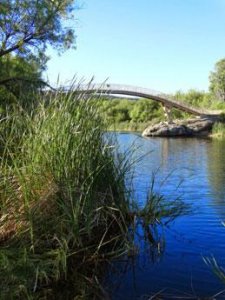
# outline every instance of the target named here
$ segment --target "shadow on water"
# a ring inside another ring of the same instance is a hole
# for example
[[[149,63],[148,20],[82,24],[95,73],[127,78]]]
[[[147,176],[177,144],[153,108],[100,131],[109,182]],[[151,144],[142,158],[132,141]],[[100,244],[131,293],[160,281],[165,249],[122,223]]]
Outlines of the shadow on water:
[[[146,203],[147,193],[152,178],[152,174],[156,174],[154,191],[169,201],[181,196],[185,204],[192,206],[193,213],[175,218],[170,224],[156,224],[152,233],[153,240],[147,238],[143,226],[139,224],[135,233],[135,251],[120,260],[113,262],[108,271],[104,284],[114,300],[143,299],[174,299],[178,297],[182,299],[225,299],[223,291],[225,287],[205,264],[202,258],[213,254],[225,263],[225,231],[221,223],[225,215],[225,157],[223,153],[225,142],[200,139],[144,139],[132,134],[117,135],[123,150],[130,147],[135,142],[139,150],[138,156],[143,156],[141,162],[135,166],[134,179],[134,186],[135,196],[139,205],[144,207]]]

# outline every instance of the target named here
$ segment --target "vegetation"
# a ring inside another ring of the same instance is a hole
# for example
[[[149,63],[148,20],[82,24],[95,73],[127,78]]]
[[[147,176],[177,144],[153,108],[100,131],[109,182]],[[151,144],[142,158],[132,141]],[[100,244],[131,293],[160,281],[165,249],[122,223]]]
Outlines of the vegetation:
[[[213,94],[206,92],[192,89],[187,92],[183,92],[179,91],[172,96],[176,99],[180,101],[191,105],[192,106],[210,110],[225,110],[225,104],[218,100]]]
[[[218,264],[217,260],[212,256],[212,257],[208,258],[210,257],[203,258],[203,259],[207,266],[208,265],[217,277],[225,284],[225,270],[222,266]],[[225,226],[225,223],[223,222],[222,221],[222,225]]]
[[[41,73],[39,64],[36,60],[32,59],[28,60],[22,57],[16,57],[10,54],[8,54],[0,59],[0,106],[2,113],[6,108],[8,108],[16,103],[20,100],[20,104],[27,107],[31,97],[31,99],[35,97],[34,91],[37,91],[38,88],[45,86],[45,84],[41,78]],[[34,98],[31,102],[34,103]]]
[[[10,0],[6,0],[0,2],[0,105],[1,112],[6,109],[5,105],[14,103],[19,100],[21,104],[30,102],[29,98],[35,98],[35,92],[31,97],[30,93],[47,84],[42,80],[41,75],[42,71],[46,68],[46,63],[48,59],[45,53],[47,46],[51,46],[61,52],[69,48],[74,47],[75,37],[74,26],[71,27],[74,17],[73,12],[76,8],[73,0],[53,1],[48,1],[44,0],[38,1],[18,0],[14,1]]]
[[[130,157],[118,153],[114,141],[105,135],[106,128],[95,101],[70,93],[66,95],[60,92],[47,100],[39,98],[39,104],[31,113],[17,106],[0,122],[1,157],[0,166],[1,170],[0,189],[0,299],[12,299],[16,298],[29,299],[55,299],[59,296],[56,283],[69,287],[73,297],[94,298],[93,291],[98,294],[101,289],[98,278],[101,267],[107,259],[130,252],[133,246],[132,234],[129,228],[137,218],[143,218],[145,228],[151,235],[151,226],[167,217],[172,218],[185,211],[186,207],[180,202],[168,202],[151,192],[144,208],[140,209],[133,203],[128,184],[130,168]]]
[[[75,275],[76,294],[81,295],[89,290],[85,288],[84,283],[79,286],[80,282],[89,282],[83,265],[88,269],[92,264],[97,266],[97,259],[104,255],[109,257],[114,253],[120,253],[120,245],[126,234],[126,224],[122,212],[128,208],[128,196],[124,183],[126,164],[120,157],[115,158],[114,148],[103,138],[104,126],[95,108],[87,101],[76,101],[69,95],[63,96],[59,94],[50,100],[48,105],[40,100],[40,104],[31,115],[25,111],[17,108],[9,114],[1,124],[0,130],[1,146],[1,174],[0,191],[1,195],[0,210],[0,241],[1,245],[0,256],[1,281],[0,286],[1,299],[20,297],[27,297],[38,292],[40,288],[70,278],[72,283]],[[55,296],[53,291],[47,290],[46,298]],[[110,244],[110,252],[106,251]],[[69,272],[73,272],[72,279]]]
[[[38,1],[18,0],[14,1],[10,0],[1,1],[0,8],[0,38],[1,42],[0,51],[0,57],[2,57],[13,52],[18,56],[27,57],[34,55],[43,60],[47,45],[53,46],[60,51],[67,49],[73,45],[75,36],[74,31],[68,24],[68,20],[73,20],[74,0],[60,0],[48,1],[44,0]]]
[[[154,121],[158,121],[164,118],[163,110],[160,104],[154,101],[149,100],[145,99],[137,100],[131,99],[111,98],[113,99],[103,99],[103,101],[99,103],[100,109],[110,125],[110,130],[117,130],[142,131],[149,122]]]
[[[220,59],[215,65],[215,71],[211,73],[209,78],[210,82],[210,89],[213,94],[219,99],[223,101],[225,101],[225,59]]]
[[[99,103],[104,116],[111,125],[110,129],[114,130],[137,131],[142,131],[150,124],[159,122],[165,120],[164,112],[161,104],[155,101],[147,99],[139,99],[141,100],[133,99],[110,98],[106,99]],[[180,91],[173,95],[168,95],[168,97],[185,103],[195,107],[211,109],[212,110],[225,110],[225,103],[220,101],[216,100],[212,94],[195,90],[191,90],[185,93]],[[172,109],[172,119],[180,119],[189,118],[192,116],[177,109]]]
[[[215,258],[213,257],[211,258],[203,258],[204,262],[209,266],[217,277],[225,284],[225,271],[223,267],[219,265],[218,264]]]
[[[212,135],[212,137],[219,139],[225,139],[225,124],[223,123],[216,123],[213,128]]]

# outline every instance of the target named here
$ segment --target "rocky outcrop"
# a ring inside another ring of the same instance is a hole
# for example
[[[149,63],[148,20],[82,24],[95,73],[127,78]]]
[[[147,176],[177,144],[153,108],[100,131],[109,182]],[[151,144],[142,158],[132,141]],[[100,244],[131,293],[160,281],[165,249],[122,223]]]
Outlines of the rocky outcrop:
[[[191,119],[179,121],[171,122],[173,123],[163,122],[158,123],[160,124],[151,125],[145,129],[142,135],[146,137],[179,137],[192,136],[207,135],[211,132],[214,122],[214,121],[208,118],[194,118],[196,119]]]

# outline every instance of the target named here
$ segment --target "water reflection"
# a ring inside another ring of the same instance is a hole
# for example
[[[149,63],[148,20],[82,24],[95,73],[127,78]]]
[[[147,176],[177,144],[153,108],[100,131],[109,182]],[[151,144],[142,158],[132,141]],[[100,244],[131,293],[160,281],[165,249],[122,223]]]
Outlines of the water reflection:
[[[128,252],[126,256],[116,260],[113,264],[109,266],[108,271],[108,276],[106,277],[104,285],[105,285],[108,296],[110,294],[109,299],[136,299],[139,293],[140,275],[140,270],[144,270],[147,265],[151,264],[151,266],[156,265],[160,262],[163,257],[164,252],[165,248],[165,237],[163,227],[159,226],[147,227],[143,228],[143,220],[139,220],[135,230],[133,242],[133,248]],[[127,291],[126,295],[124,295],[124,283],[127,283],[129,286],[129,292]]]
[[[224,153],[225,147],[225,141],[217,140],[213,140],[209,147],[207,148],[208,164],[208,176],[209,180],[212,190],[213,197],[212,198],[212,204],[216,209],[220,216],[221,216],[222,220],[225,220],[225,157]]]
[[[156,173],[154,190],[168,199],[174,199],[181,196],[185,203],[192,205],[194,211],[192,215],[179,217],[169,227],[163,227],[158,235],[161,247],[159,252],[156,244],[147,242],[141,228],[136,240],[140,250],[139,255],[128,259],[128,265],[124,274],[119,280],[119,285],[113,295],[113,299],[139,299],[144,295],[151,295],[161,290],[178,290],[178,294],[187,293],[201,297],[208,297],[225,288],[204,263],[201,257],[213,255],[220,258],[220,262],[225,262],[225,231],[220,222],[225,216],[225,157],[223,153],[225,142],[197,139],[144,139],[132,134],[118,135],[119,142],[123,149],[129,148],[135,142],[139,148],[137,156],[145,155],[140,163],[135,167],[134,186],[136,196],[140,206],[145,204],[148,189],[152,179],[152,173]],[[113,282],[117,282],[117,275],[111,274],[107,277]],[[123,264],[116,261],[115,265],[117,269],[125,268]]]

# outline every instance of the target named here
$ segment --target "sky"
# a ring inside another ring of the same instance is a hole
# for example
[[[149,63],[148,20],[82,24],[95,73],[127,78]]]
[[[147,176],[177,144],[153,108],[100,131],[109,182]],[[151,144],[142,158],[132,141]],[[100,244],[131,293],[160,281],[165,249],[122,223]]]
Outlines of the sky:
[[[73,25],[77,36],[76,43],[76,50],[68,50],[60,56],[52,49],[48,49],[48,54],[51,58],[48,63],[48,69],[45,75],[54,86],[59,77],[61,84],[66,84],[74,77],[88,81],[94,76],[94,82],[99,83],[103,82],[133,85],[144,87],[167,93],[172,93],[179,90],[184,91],[191,89],[208,90],[209,82],[208,78],[216,62],[225,57],[225,0],[89,0],[78,0],[80,9],[75,11],[76,21]]]

